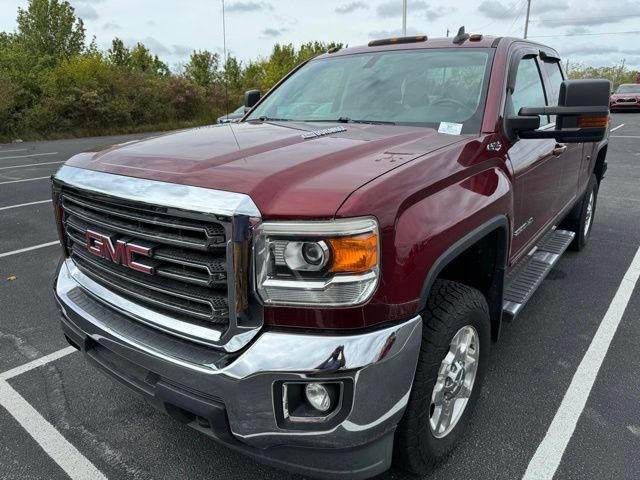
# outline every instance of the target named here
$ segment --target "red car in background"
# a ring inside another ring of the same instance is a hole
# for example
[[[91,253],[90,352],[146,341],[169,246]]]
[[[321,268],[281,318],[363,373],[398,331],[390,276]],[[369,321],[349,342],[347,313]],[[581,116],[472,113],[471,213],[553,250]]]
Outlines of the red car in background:
[[[610,100],[610,110],[611,112],[623,110],[636,109],[640,109],[640,83],[634,84],[621,84],[618,88],[616,92],[611,95]]]

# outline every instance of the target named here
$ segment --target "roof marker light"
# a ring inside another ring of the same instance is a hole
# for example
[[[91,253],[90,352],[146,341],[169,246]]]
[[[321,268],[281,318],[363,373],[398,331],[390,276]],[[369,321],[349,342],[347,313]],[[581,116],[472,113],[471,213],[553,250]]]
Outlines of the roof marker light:
[[[417,36],[395,37],[370,41],[367,45],[371,47],[376,46],[398,44],[415,43],[419,42],[423,42],[427,40],[427,35],[419,35]]]

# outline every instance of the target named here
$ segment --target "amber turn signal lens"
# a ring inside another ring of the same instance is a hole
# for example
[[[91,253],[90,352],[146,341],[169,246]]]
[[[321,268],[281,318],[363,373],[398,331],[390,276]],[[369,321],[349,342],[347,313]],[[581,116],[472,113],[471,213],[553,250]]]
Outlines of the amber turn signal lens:
[[[369,270],[378,264],[378,239],[376,234],[365,234],[360,236],[332,239],[328,240],[331,247],[333,260],[329,272],[360,272]]]
[[[603,128],[607,126],[609,119],[608,115],[601,116],[582,116],[578,118],[577,123],[578,128]]]

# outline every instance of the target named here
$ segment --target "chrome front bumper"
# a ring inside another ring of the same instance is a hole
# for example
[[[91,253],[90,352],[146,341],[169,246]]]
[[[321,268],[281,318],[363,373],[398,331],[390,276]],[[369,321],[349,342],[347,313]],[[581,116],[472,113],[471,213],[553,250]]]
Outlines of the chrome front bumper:
[[[63,315],[63,328],[70,341],[107,369],[118,371],[116,376],[154,403],[167,403],[167,398],[157,393],[161,390],[184,392],[205,402],[210,398],[224,406],[231,436],[241,444],[260,449],[282,445],[328,449],[343,449],[364,445],[393,432],[404,411],[411,389],[421,342],[421,318],[417,316],[402,323],[359,334],[336,335],[265,331],[257,335],[253,342],[239,354],[230,354],[172,337],[119,313],[116,305],[109,305],[97,300],[76,281],[77,269],[70,260],[61,263],[55,286],[56,297]],[[274,394],[274,383],[284,381],[299,381],[305,379],[317,381],[342,379],[353,383],[353,396],[350,410],[341,422],[326,429],[282,428],[277,421],[274,410],[282,407]],[[332,369],[322,367],[339,347],[343,352],[344,361]],[[98,360],[101,352],[108,352],[108,360]],[[188,413],[189,407],[175,405]],[[215,431],[210,435],[220,438]]]

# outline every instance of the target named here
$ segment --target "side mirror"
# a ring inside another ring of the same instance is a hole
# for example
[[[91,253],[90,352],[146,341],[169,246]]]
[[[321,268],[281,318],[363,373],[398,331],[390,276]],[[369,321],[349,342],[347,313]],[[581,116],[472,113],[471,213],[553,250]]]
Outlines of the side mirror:
[[[245,110],[250,109],[260,100],[261,96],[261,94],[259,90],[249,90],[245,92],[244,100],[245,99],[244,103],[245,105]]]
[[[607,80],[566,80],[562,82],[559,93],[558,106],[552,107],[522,107],[516,116],[511,116],[506,119],[506,127],[508,132],[520,138],[553,138],[562,143],[598,142],[604,138],[607,131],[609,116],[609,93],[611,89],[611,83]],[[538,127],[532,128],[533,122],[523,119],[535,117],[540,115],[556,115],[556,122],[555,129],[545,130],[538,130],[539,120]]]

